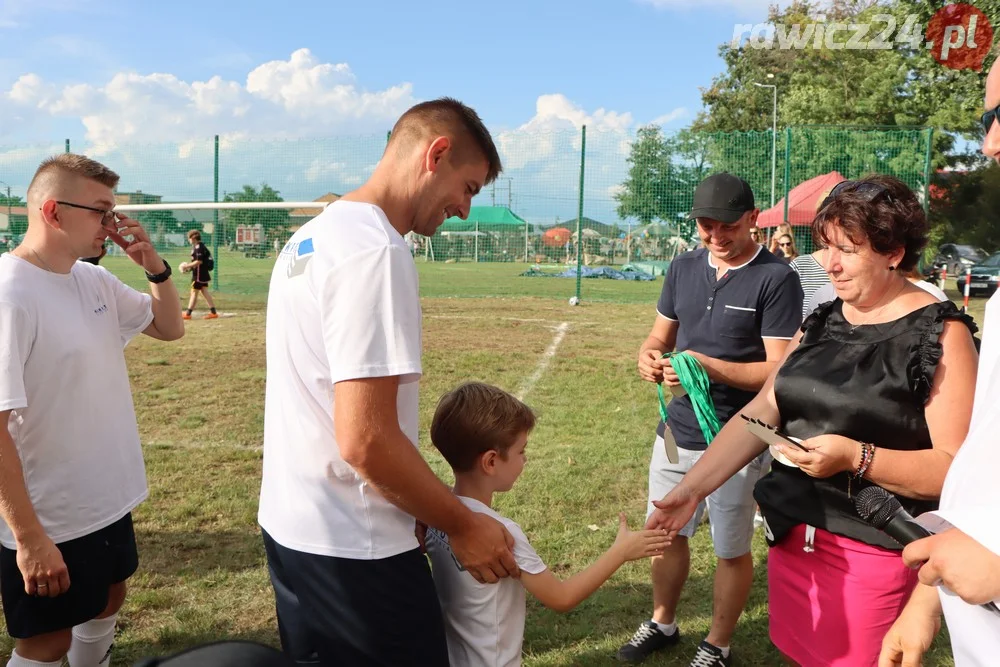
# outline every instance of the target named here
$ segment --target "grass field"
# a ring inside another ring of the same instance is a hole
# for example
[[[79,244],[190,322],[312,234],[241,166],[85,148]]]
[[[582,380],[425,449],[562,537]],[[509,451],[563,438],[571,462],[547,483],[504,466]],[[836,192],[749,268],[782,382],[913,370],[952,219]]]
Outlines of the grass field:
[[[489,297],[531,297],[567,299],[575,293],[576,281],[572,279],[527,277],[520,276],[532,265],[523,263],[428,263],[418,260],[422,275],[421,292],[425,298],[448,297],[474,298]],[[221,249],[216,265],[221,290],[227,295],[226,307],[230,309],[263,308],[273,259],[248,259],[237,253]],[[585,300],[604,302],[654,304],[662,282],[658,278],[651,282],[616,281],[603,279],[582,279],[581,295]],[[101,262],[136,288],[146,289],[142,271],[133,270],[131,261],[123,256],[110,256]],[[176,271],[179,264],[189,259],[189,250],[178,249],[164,255]],[[179,284],[190,280],[188,276],[179,276]],[[555,271],[554,266],[545,270]]]
[[[626,511],[634,528],[642,524],[649,453],[657,415],[655,388],[638,380],[633,357],[652,323],[661,282],[584,281],[584,304],[573,309],[565,301],[575,290],[574,280],[518,277],[525,265],[420,265],[425,323],[424,377],[421,387],[421,449],[439,476],[449,481],[446,465],[430,446],[427,431],[436,398],[462,380],[480,379],[524,395],[540,418],[528,448],[529,464],[514,490],[499,497],[497,510],[519,522],[546,563],[560,576],[575,572],[594,560],[614,539],[617,512]],[[230,289],[218,295],[220,310],[228,316],[212,321],[192,320],[182,341],[167,344],[140,336],[126,350],[152,494],[135,512],[141,564],[120,617],[114,664],[129,665],[136,659],[220,638],[244,638],[276,644],[276,624],[256,515],[260,476],[265,372],[263,294],[269,262],[259,260],[243,270],[255,288]],[[601,590],[571,613],[558,615],[529,600],[525,644],[526,666],[612,665],[615,650],[652,611],[647,562],[627,564]],[[681,645],[646,664],[687,665],[710,622],[714,559],[705,525],[692,541],[691,575],[680,605]],[[759,531],[755,541],[756,583],[732,644],[738,665],[777,665],[781,661],[768,640],[765,574],[767,548]],[[562,323],[567,331],[551,362],[533,385],[527,386]],[[141,270],[112,257],[107,265],[134,284],[143,285]],[[925,665],[951,665],[946,639],[941,636]],[[982,322],[982,301],[975,301],[974,315]],[[9,640],[0,647],[9,654]]]

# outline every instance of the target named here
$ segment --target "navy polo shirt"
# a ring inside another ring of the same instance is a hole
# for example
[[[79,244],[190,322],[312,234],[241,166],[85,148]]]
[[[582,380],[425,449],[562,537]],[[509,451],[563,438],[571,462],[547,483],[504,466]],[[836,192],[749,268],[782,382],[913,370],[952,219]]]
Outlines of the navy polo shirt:
[[[657,309],[660,315],[678,323],[676,351],[692,350],[717,359],[734,362],[758,362],[766,360],[765,338],[792,340],[802,322],[803,291],[798,276],[784,260],[760,247],[753,258],[742,266],[730,269],[717,280],[717,267],[707,249],[701,248],[680,255],[669,264]],[[668,409],[669,425],[679,448],[702,451],[707,447],[688,395],[671,400]],[[710,389],[719,421],[724,424],[757,394],[711,381]],[[656,433],[663,435],[663,424],[661,420]]]

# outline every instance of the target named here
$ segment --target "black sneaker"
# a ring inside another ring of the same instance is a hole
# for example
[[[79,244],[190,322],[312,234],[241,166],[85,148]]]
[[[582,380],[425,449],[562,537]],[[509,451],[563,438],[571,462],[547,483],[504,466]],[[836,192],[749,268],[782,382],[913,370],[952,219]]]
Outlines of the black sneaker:
[[[699,645],[695,656],[689,667],[730,667],[731,663],[731,654],[727,657],[723,656],[721,649],[703,640]]]
[[[617,653],[617,658],[622,661],[633,663],[640,663],[655,652],[677,644],[680,638],[679,630],[675,629],[674,633],[670,635],[665,635],[653,621],[645,621],[639,627],[628,643],[622,646]]]

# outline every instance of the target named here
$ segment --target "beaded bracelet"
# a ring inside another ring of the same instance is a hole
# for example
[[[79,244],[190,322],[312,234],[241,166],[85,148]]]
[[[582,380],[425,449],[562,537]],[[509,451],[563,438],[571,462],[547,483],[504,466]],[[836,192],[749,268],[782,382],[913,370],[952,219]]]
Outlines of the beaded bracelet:
[[[853,472],[848,472],[847,483],[847,494],[850,499],[852,496],[852,481],[855,479],[860,479],[863,473],[867,468],[866,459],[870,465],[870,458],[872,455],[870,451],[873,447],[867,443],[861,442],[861,454],[857,470]]]
[[[861,443],[862,453],[858,468],[854,475],[855,479],[862,479],[865,474],[869,469],[875,453],[875,446],[869,443]]]
[[[864,477],[870,468],[875,456],[876,448],[873,444],[868,444],[869,450],[869,454],[865,463],[861,468],[858,473],[859,479]]]

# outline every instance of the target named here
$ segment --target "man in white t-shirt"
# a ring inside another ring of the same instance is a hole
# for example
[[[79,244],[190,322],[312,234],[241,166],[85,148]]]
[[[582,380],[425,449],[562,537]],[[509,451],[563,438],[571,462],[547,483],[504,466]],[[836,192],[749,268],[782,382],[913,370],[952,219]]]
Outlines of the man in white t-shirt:
[[[0,256],[0,417],[8,425],[0,433],[0,588],[8,633],[16,640],[8,667],[57,666],[67,654],[72,667],[109,665],[117,613],[125,598],[126,583],[138,564],[131,512],[149,493],[122,346],[140,332],[162,340],[176,340],[184,334],[178,294],[170,278],[171,268],[159,257],[139,223],[113,211],[118,176],[103,165],[80,155],[65,154],[43,161],[28,188],[28,231],[19,247]],[[97,256],[108,237],[120,245],[132,260],[145,269],[151,294],[136,292],[105,269],[78,259]]]
[[[418,452],[418,384],[421,373],[421,314],[416,266],[403,237],[411,231],[430,237],[448,216],[468,217],[472,197],[502,169],[494,143],[474,110],[448,98],[415,105],[397,121],[380,163],[366,184],[338,200],[296,232],[280,252],[270,282],[266,326],[267,369],[263,474],[258,519],[263,531],[283,650],[297,661],[326,665],[448,665],[443,624],[428,565],[415,536],[415,519],[448,533],[459,561],[480,580],[489,583],[518,573],[509,532],[493,518],[468,510],[435,475]]]
[[[942,611],[947,622],[956,667],[993,667],[1000,659],[1000,527],[996,519],[1000,512],[1000,453],[997,443],[1000,415],[995,406],[1000,399],[1000,296],[994,295],[987,304],[972,417],[967,436],[947,472],[938,511],[920,516],[918,521],[937,534],[907,545],[902,556],[910,567],[919,567],[920,582],[900,616],[885,637],[878,667],[918,664],[940,628]],[[982,122],[985,135],[981,150],[989,158],[1000,163],[1000,126],[997,115],[1000,105],[1000,59],[995,60],[988,76]]]

